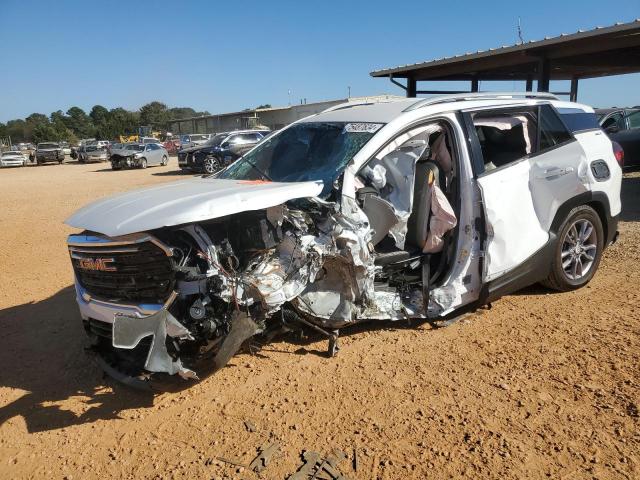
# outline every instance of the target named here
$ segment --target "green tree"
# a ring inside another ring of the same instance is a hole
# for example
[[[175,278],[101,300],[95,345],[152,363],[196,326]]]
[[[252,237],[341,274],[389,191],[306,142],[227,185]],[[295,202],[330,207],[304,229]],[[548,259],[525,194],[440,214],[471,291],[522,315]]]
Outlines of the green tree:
[[[109,110],[103,106],[99,105],[95,105],[91,110],[89,114],[95,126],[106,123],[108,120],[109,114]]]
[[[157,101],[153,101],[145,105],[140,108],[140,121],[142,125],[149,125],[155,128],[165,128],[170,119],[170,114],[166,104]]]
[[[32,134],[33,142],[37,144],[38,143],[46,141],[59,141],[59,135],[56,131],[54,127],[49,123],[40,123],[33,128]]]
[[[81,108],[73,106],[66,113],[69,118],[67,122],[67,126],[78,138],[89,138],[95,135],[95,129],[91,118]]]
[[[22,119],[17,119],[13,120],[9,120],[6,125],[7,132],[7,136],[11,137],[13,143],[31,141],[31,138],[27,139],[25,134],[26,126],[26,122]]]
[[[255,108],[258,109],[265,109],[272,108],[272,105],[270,104],[262,104],[264,105],[259,105],[259,106]]]

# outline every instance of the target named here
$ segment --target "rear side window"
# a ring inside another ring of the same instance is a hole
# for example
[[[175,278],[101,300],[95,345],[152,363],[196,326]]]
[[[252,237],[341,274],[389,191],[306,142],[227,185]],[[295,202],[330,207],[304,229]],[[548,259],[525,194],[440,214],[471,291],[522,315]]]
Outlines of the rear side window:
[[[539,151],[543,151],[568,141],[572,138],[570,133],[556,112],[550,105],[542,105],[540,108],[540,136]]]
[[[584,110],[567,108],[568,109],[559,109],[560,116],[569,130],[574,133],[595,129],[600,129],[598,119],[595,113],[585,112]]]
[[[634,111],[636,112],[631,112],[628,116],[629,124],[630,128],[640,128],[640,111]]]
[[[531,155],[540,153],[574,139],[569,130],[556,111],[551,105],[544,104],[539,106],[523,107],[514,107],[471,113],[471,117],[483,157],[484,171],[488,171],[508,165]]]
[[[536,151],[537,145],[538,120],[536,107],[525,107],[516,109],[504,109],[478,112],[471,115],[482,153],[485,171],[496,169],[514,162]]]

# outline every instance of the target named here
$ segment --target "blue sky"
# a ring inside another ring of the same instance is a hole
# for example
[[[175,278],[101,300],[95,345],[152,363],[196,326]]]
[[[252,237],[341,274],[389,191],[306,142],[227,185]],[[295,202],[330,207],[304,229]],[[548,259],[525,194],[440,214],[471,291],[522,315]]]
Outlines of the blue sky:
[[[186,106],[213,112],[234,111],[263,104],[287,105],[290,93],[294,103],[305,97],[308,102],[346,97],[349,85],[353,96],[402,92],[386,80],[370,78],[370,70],[515,43],[517,20],[520,16],[526,41],[640,18],[640,0],[620,0],[614,3],[601,0],[516,2],[512,1],[448,1],[444,2],[359,0],[214,2],[210,1],[58,1],[0,0],[0,57],[6,69],[0,77],[0,121],[77,106],[88,110],[95,104],[133,109],[155,99],[173,106]],[[640,104],[640,74],[582,81],[578,100],[597,106]],[[508,83],[499,89],[523,89],[523,85]]]

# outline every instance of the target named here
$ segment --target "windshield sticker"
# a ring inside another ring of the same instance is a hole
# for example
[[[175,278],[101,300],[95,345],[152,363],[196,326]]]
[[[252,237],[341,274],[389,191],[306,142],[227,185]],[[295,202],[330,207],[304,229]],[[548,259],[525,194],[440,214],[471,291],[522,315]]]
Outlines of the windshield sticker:
[[[383,125],[378,123],[349,123],[345,125],[345,126],[343,131],[347,133],[374,133],[378,131]]]

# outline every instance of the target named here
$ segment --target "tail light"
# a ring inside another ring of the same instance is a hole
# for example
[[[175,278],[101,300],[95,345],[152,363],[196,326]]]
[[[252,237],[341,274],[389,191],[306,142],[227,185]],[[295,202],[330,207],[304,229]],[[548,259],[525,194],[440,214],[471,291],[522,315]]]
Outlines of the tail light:
[[[620,144],[616,141],[612,141],[614,155],[618,163],[621,168],[624,167],[624,151]]]

